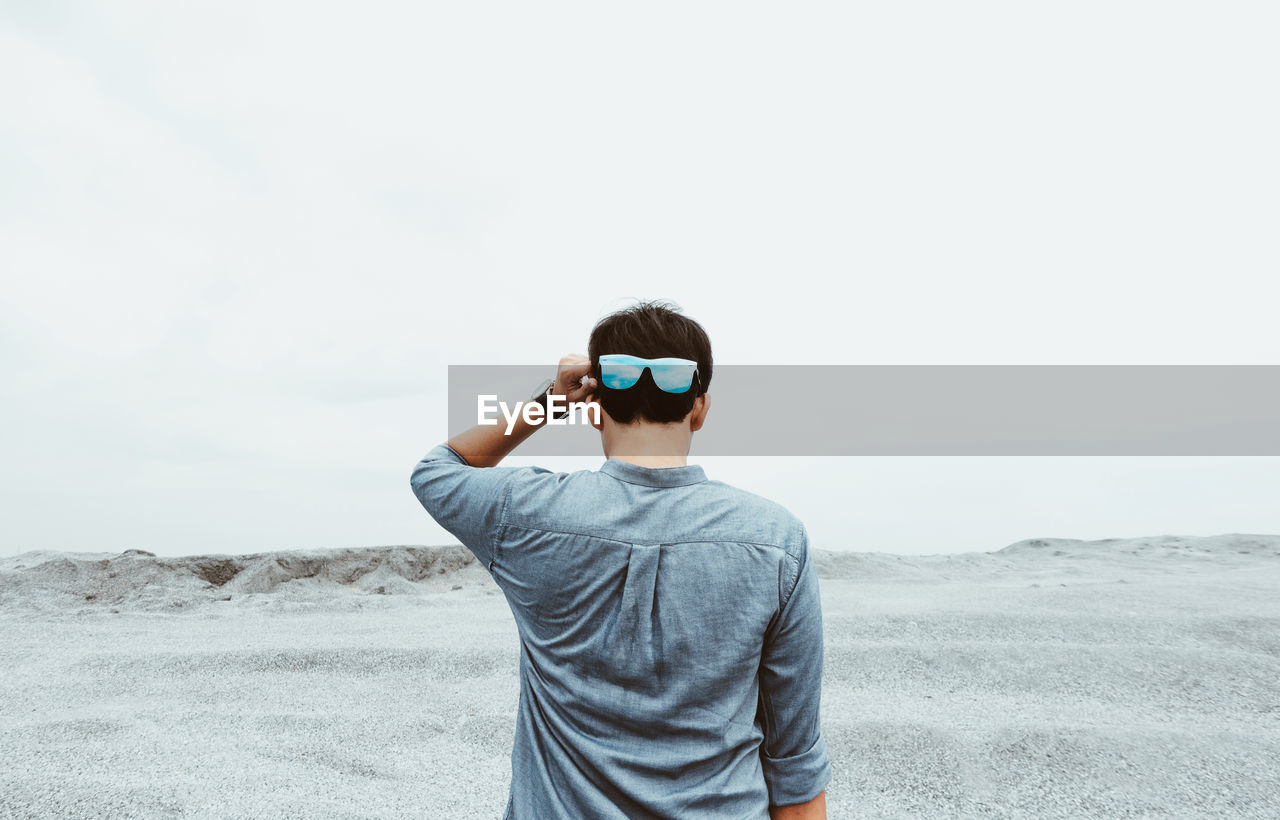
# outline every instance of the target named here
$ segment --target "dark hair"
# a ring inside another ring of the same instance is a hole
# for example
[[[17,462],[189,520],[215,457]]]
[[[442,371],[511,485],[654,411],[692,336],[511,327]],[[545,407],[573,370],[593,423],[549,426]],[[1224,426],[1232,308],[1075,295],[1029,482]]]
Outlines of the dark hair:
[[[637,420],[664,423],[680,421],[692,410],[696,397],[706,393],[712,374],[712,352],[709,338],[700,324],[679,312],[679,307],[668,302],[652,301],[640,303],[605,317],[596,324],[590,335],[588,350],[593,375],[598,381],[600,377],[599,359],[601,355],[626,354],[647,358],[676,357],[694,360],[699,364],[691,390],[678,394],[666,393],[657,387],[646,368],[637,384],[625,390],[608,389],[601,385],[596,397],[604,410],[614,421],[625,425]]]

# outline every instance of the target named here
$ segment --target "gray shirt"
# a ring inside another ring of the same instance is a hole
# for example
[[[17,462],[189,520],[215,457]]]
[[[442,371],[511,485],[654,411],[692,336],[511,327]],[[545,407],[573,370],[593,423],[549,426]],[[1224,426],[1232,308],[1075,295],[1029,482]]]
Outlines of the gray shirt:
[[[412,472],[411,487],[428,512],[477,556],[504,592],[520,635],[520,691],[506,820],[548,820],[552,818],[768,818],[768,806],[807,802],[824,790],[832,775],[818,716],[824,655],[818,581],[802,522],[776,503],[707,478],[700,466],[651,469],[610,458],[599,470],[557,474],[540,468],[471,468],[448,446],[433,448]]]

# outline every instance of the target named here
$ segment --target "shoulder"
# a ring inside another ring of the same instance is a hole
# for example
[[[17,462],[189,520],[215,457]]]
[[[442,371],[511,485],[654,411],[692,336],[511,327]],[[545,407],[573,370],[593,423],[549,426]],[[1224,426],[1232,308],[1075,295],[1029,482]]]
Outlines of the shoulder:
[[[583,496],[595,480],[595,473],[587,469],[568,472],[556,471],[537,466],[508,467],[509,473],[504,488],[508,501],[515,510],[533,510],[544,508],[558,500]]]
[[[709,492],[719,496],[726,509],[735,510],[735,517],[741,518],[744,525],[755,531],[761,542],[784,549],[789,554],[798,559],[807,549],[807,532],[801,519],[783,505],[769,498],[717,480],[709,480],[704,484]]]
[[[710,479],[704,483],[708,489],[723,496],[727,500],[731,500],[735,503],[756,513],[765,515],[778,521],[799,526],[801,523],[799,518],[783,505],[771,499],[761,495],[721,481]]]

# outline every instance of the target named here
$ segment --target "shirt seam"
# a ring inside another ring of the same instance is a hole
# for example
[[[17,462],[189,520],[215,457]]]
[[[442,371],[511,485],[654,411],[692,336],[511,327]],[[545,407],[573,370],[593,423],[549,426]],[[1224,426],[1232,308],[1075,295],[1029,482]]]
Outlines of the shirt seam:
[[[615,475],[611,472],[600,470],[599,472],[621,482],[630,484],[636,486],[655,488],[670,488],[686,486],[690,486],[701,483],[705,483],[709,480],[705,477],[691,481],[675,483],[655,483],[639,481],[635,481]]]
[[[489,567],[490,571],[498,556],[500,537],[505,531],[509,524],[508,520],[513,483],[510,477],[505,483],[503,497],[498,526],[493,531],[490,536],[490,549],[491,559]]]
[[[795,576],[785,597],[780,603],[780,612],[786,607],[797,588],[800,578],[799,558],[786,551],[786,556],[792,563],[794,567]]]
[[[640,544],[645,542],[615,538],[592,533],[561,529],[553,529],[523,524],[506,520],[504,511],[504,518],[501,529],[516,528],[552,534],[574,535],[599,539],[621,544]],[[705,543],[709,544],[720,543],[733,543],[765,547],[782,551],[795,562],[796,559],[782,545],[736,538],[726,538],[722,539],[694,539],[662,540],[654,543],[662,545],[691,544]]]
[[[801,557],[806,561],[810,560],[808,545],[808,534],[806,529],[801,523],[800,528],[800,547],[797,555],[789,551],[785,552],[794,565],[795,576],[790,586],[790,590],[780,604],[780,611],[785,608],[798,587],[801,576]]]

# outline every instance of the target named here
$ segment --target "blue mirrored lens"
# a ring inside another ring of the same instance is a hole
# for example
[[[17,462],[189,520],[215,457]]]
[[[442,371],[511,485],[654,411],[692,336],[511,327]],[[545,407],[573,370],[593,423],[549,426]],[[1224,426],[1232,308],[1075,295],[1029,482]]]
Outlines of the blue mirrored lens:
[[[645,369],[649,369],[654,382],[661,390],[671,393],[683,393],[690,389],[697,368],[696,363],[687,360],[670,358],[652,360],[621,354],[612,354],[600,357],[601,381],[604,386],[611,389],[628,389],[638,382]]]
[[[691,387],[694,374],[697,366],[681,365],[655,365],[650,368],[656,385],[665,392],[674,393],[684,393]]]
[[[623,364],[607,364],[601,361],[601,380],[603,385],[611,389],[627,389],[635,385],[643,372],[644,368]]]

